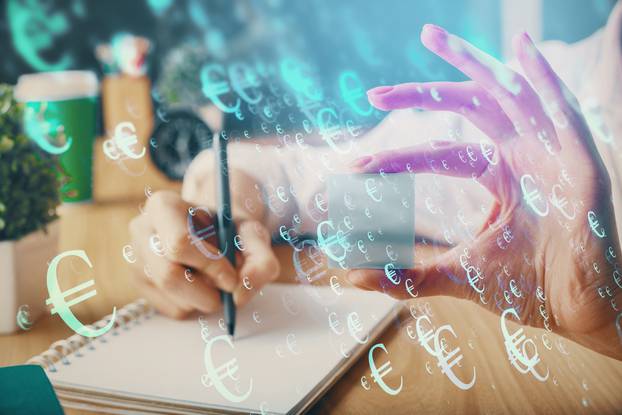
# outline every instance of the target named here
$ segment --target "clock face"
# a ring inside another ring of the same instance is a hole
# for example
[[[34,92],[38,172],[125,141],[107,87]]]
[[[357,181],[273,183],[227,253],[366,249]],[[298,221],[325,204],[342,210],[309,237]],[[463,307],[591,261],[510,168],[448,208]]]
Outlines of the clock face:
[[[177,109],[166,112],[166,117],[155,117],[158,123],[155,128],[150,143],[150,152],[152,160],[158,169],[171,179],[176,180],[181,180],[186,170],[195,156],[203,150],[211,147],[213,133],[203,120],[190,110]]]

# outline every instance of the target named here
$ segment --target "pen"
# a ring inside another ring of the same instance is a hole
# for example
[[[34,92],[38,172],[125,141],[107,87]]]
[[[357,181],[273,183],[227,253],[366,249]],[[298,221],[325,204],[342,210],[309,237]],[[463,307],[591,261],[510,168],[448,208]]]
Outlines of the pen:
[[[216,159],[216,168],[218,168],[216,191],[217,195],[218,209],[217,213],[218,227],[218,242],[220,250],[230,262],[234,268],[236,264],[235,257],[235,250],[231,248],[235,234],[231,211],[228,162],[227,159],[227,142],[220,133],[216,133],[214,139],[214,144]],[[233,336],[235,329],[236,310],[232,293],[226,292],[221,290],[220,295],[224,310],[224,319],[229,335]]]

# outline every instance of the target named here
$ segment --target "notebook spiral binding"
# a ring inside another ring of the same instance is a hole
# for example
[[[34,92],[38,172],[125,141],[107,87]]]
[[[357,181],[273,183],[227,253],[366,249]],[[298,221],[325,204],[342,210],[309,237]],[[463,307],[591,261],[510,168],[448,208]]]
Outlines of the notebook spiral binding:
[[[65,339],[59,340],[51,344],[49,348],[44,352],[29,359],[25,364],[37,364],[53,373],[57,371],[56,365],[59,361],[64,365],[70,365],[71,363],[67,357],[73,353],[75,357],[82,357],[81,349],[85,346],[90,350],[95,350],[95,342],[106,343],[106,338],[111,335],[115,336],[119,334],[119,330],[130,330],[130,323],[140,324],[140,316],[148,319],[155,310],[143,299],[138,299],[135,302],[128,304],[116,312],[115,322],[112,328],[105,334],[96,338],[90,338],[75,334]],[[106,326],[112,317],[112,313],[86,327],[97,329]]]

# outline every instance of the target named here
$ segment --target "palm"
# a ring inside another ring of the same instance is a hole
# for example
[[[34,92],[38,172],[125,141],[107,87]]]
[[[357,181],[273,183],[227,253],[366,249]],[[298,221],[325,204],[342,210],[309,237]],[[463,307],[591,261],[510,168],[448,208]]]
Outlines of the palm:
[[[457,83],[404,84],[393,87],[381,87],[370,91],[370,102],[382,109],[414,107],[430,110],[448,110],[463,114],[492,140],[496,148],[496,154],[482,150],[478,157],[463,158],[478,143],[441,142],[431,146],[417,146],[397,152],[379,153],[360,170],[394,172],[406,170],[474,178],[490,191],[496,200],[487,222],[474,240],[460,245],[440,256],[432,263],[408,271],[423,295],[447,294],[469,298],[497,313],[512,307],[524,323],[552,330],[611,355],[622,356],[618,344],[610,344],[617,312],[615,296],[622,283],[615,279],[619,249],[612,210],[609,178],[574,98],[527,37],[518,38],[517,47],[518,58],[530,81],[455,36],[435,27],[422,31],[422,40],[427,47],[470,77],[473,81]],[[361,286],[373,287],[380,274],[370,271],[354,272],[350,273]],[[388,292],[399,298],[408,297],[401,286]],[[446,276],[462,277],[467,283],[458,286]],[[452,168],[443,170],[435,168],[440,162]]]

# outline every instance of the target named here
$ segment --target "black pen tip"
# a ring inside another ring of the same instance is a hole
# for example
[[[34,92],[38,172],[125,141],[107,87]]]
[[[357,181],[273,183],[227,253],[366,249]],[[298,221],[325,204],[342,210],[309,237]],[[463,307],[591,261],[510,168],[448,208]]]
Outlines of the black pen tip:
[[[228,325],[227,323],[227,329],[229,336],[233,337],[235,329],[235,325],[233,323],[229,323]]]

